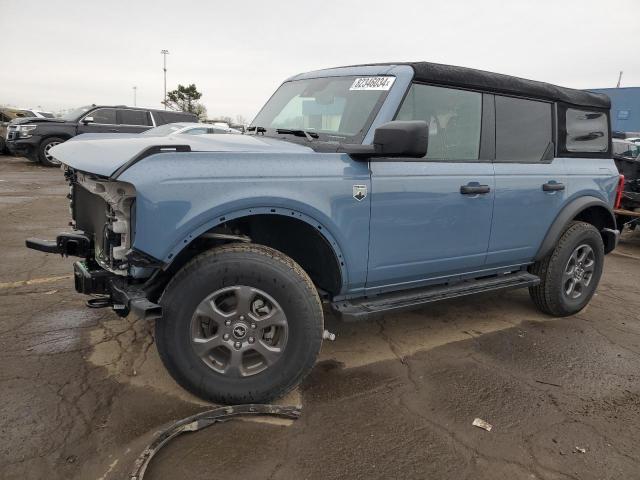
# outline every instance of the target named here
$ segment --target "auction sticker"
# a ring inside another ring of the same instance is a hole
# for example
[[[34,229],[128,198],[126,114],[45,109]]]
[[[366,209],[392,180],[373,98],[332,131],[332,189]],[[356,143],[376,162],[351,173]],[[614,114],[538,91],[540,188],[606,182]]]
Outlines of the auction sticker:
[[[377,76],[375,77],[368,77],[356,78],[353,83],[349,90],[379,90],[384,91],[389,90],[395,81],[395,77],[389,76]]]

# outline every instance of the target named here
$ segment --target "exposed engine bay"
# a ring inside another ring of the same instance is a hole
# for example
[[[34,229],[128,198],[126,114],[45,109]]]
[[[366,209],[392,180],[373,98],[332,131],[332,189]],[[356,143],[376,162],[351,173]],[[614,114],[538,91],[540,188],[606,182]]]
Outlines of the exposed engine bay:
[[[130,184],[123,182],[113,181],[79,172],[74,172],[69,169],[65,172],[70,184],[70,208],[73,221],[72,225],[76,230],[81,230],[89,237],[93,236],[95,254],[94,258],[101,267],[118,275],[126,276],[128,272],[128,262],[126,256],[131,247],[133,238],[132,223],[135,206],[135,188]]]

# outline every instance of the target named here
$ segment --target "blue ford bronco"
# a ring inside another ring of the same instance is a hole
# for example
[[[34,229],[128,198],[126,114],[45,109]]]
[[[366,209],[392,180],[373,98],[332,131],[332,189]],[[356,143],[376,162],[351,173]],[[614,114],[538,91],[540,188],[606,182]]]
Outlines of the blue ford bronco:
[[[604,255],[615,249],[619,234],[612,212],[621,184],[612,156],[608,97],[514,77],[458,67],[422,62],[352,66],[304,73],[287,79],[262,108],[245,135],[185,136],[122,138],[76,137],[51,149],[69,182],[73,232],[60,234],[55,241],[27,239],[28,248],[83,258],[74,265],[76,291],[92,296],[88,306],[113,308],[121,317],[132,313],[155,321],[157,350],[169,372],[182,386],[205,399],[223,403],[264,402],[280,396],[295,386],[312,368],[324,338],[332,336],[323,327],[323,304],[347,321],[425,305],[433,301],[506,288],[527,287],[535,305],[547,315],[566,316],[582,310],[592,297],[603,272]]]

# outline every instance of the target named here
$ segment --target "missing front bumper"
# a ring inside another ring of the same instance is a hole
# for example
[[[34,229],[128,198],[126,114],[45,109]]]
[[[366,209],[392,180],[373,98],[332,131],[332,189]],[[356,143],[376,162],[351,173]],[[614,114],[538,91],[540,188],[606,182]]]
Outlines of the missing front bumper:
[[[105,307],[111,306],[118,315],[125,317],[131,313],[140,318],[147,320],[155,320],[162,317],[162,310],[161,306],[149,300],[147,294],[141,286],[131,285],[123,278],[101,268],[92,268],[84,261],[74,262],[74,278],[76,291],[83,294],[92,295],[105,295],[105,301],[100,304]],[[91,305],[95,308],[95,302]]]

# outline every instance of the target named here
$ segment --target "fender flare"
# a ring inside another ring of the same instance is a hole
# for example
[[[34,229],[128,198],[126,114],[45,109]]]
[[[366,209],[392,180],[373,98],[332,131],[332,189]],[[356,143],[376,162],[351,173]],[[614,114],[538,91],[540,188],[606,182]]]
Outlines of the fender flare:
[[[583,211],[593,206],[603,207],[609,214],[610,218],[606,230],[615,230],[616,226],[616,221],[611,206],[599,198],[592,196],[581,196],[569,202],[560,212],[555,218],[534,258],[534,261],[539,261],[550,253],[557,243],[570,222]],[[603,240],[606,240],[610,232],[602,230]],[[607,242],[605,245],[605,253],[609,253],[613,248],[608,248]],[[613,245],[615,248],[615,241]]]
[[[164,269],[166,270],[173,262],[180,252],[194,240],[204,233],[213,228],[230,220],[256,215],[275,215],[298,219],[306,223],[315,229],[325,240],[333,251],[336,262],[340,270],[342,288],[348,284],[348,271],[346,267],[346,261],[341,248],[334,236],[326,226],[312,217],[295,209],[272,206],[264,206],[262,207],[256,207],[244,208],[219,215],[202,224],[177,243],[166,257]]]

